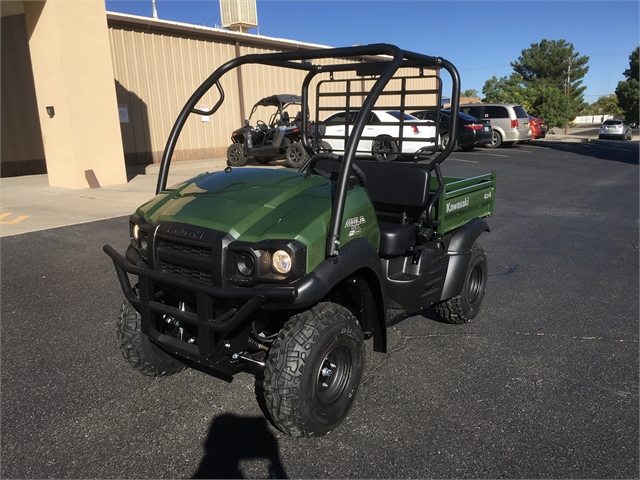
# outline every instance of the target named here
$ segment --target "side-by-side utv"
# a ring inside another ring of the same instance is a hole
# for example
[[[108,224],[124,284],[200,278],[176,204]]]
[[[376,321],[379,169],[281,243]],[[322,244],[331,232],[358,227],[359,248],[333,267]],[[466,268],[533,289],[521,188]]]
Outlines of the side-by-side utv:
[[[404,113],[441,108],[443,72],[451,78],[451,111],[458,111],[460,86],[457,69],[446,59],[409,52],[385,43],[364,46],[241,56],[222,65],[201,84],[179,114],[164,150],[156,194],[130,217],[130,244],[123,256],[108,245],[103,250],[112,258],[125,298],[117,323],[122,353],[131,365],[147,376],[173,375],[188,366],[214,370],[230,377],[239,371],[255,372],[272,422],[291,436],[325,435],[341,423],[354,403],[364,369],[364,340],[372,340],[375,353],[387,351],[388,311],[416,314],[430,307],[447,323],[466,323],[478,314],[487,284],[487,259],[477,240],[489,228],[485,218],[494,212],[495,173],[465,178],[444,177],[440,166],[454,147],[457,117],[451,117],[449,146],[438,152],[438,121],[426,123]],[[298,171],[278,167],[232,168],[205,174],[167,188],[168,173],[176,142],[190,114],[215,115],[224,105],[224,85],[233,88],[236,68],[246,65],[288,68],[291,78],[299,78],[302,109],[311,115],[302,117],[301,142],[309,158]],[[346,112],[344,129],[339,134],[344,143],[343,155],[315,151],[306,125],[337,112]],[[375,126],[402,151],[416,152],[412,158],[383,163],[369,157],[374,134],[369,132],[373,112],[385,110],[395,119]],[[219,101],[210,112],[195,108],[210,89],[218,90]]]

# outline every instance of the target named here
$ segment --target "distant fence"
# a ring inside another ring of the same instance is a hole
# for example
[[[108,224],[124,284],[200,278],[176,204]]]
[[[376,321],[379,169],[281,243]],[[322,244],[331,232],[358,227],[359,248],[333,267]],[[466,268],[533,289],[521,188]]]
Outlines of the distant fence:
[[[595,115],[591,116],[577,116],[573,123],[580,124],[600,124],[604,122],[604,121],[614,117],[611,115]]]

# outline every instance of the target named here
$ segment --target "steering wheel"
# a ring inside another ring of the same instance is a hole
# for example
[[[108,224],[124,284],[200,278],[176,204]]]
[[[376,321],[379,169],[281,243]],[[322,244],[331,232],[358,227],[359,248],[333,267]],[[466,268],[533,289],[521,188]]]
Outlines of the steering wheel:
[[[261,130],[263,131],[267,131],[269,128],[265,122],[261,120],[257,120],[256,123],[257,127]]]
[[[310,158],[308,167],[310,172],[320,175],[327,179],[331,180],[331,176],[329,172],[323,171],[316,168],[317,161],[326,160],[333,161],[338,163],[342,163],[342,156],[327,152],[321,152]],[[366,187],[367,182],[365,174],[360,167],[353,163],[351,168],[361,187]]]

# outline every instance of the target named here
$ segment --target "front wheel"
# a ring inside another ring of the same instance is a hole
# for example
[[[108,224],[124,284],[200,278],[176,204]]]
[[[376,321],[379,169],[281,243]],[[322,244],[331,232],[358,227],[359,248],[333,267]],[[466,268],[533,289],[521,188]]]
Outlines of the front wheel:
[[[141,315],[126,298],[117,320],[117,337],[120,343],[120,350],[125,360],[135,369],[144,375],[156,377],[165,376],[177,373],[186,368],[184,364],[163,351],[150,341],[147,336],[141,333]]]
[[[286,150],[285,157],[287,166],[291,168],[298,168],[302,167],[309,157],[303,145],[299,142],[293,142]]]
[[[363,333],[354,316],[342,306],[332,303],[320,303],[308,311],[292,316],[281,330],[268,355],[265,371],[264,394],[267,408],[275,425],[285,433],[294,437],[307,437],[325,435],[339,425],[347,415],[353,403],[364,368],[364,340]]]
[[[242,144],[238,143],[233,143],[228,147],[227,154],[227,165],[233,167],[237,167],[246,165],[248,159],[244,152],[244,148]]]
[[[471,250],[471,256],[464,283],[461,294],[452,298],[433,305],[432,308],[446,323],[457,324],[467,323],[476,316],[479,311],[486,290],[487,276],[487,263],[486,254],[480,245],[474,244]]]

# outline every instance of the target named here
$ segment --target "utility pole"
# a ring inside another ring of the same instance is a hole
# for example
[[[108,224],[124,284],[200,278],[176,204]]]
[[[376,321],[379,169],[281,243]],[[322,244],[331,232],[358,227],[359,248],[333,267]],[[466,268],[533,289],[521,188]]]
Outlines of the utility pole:
[[[571,58],[569,61],[567,73],[567,79],[565,92],[568,97],[570,94],[570,76]],[[567,122],[565,125],[565,135],[567,135],[569,130],[569,125]]]

